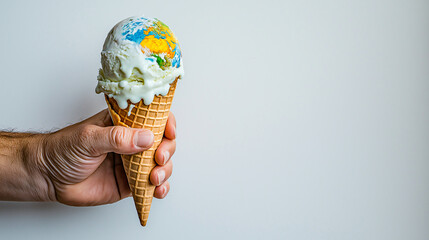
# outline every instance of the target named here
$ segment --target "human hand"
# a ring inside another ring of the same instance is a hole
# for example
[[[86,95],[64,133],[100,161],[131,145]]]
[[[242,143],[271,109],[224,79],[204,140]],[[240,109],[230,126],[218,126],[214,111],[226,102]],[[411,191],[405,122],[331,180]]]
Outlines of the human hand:
[[[151,131],[143,129],[135,129],[117,126],[113,126],[107,109],[88,119],[51,134],[44,135],[37,147],[38,167],[47,180],[50,197],[64,204],[76,206],[88,206],[112,203],[131,195],[121,158],[119,154],[134,154],[149,149],[153,143],[153,135]],[[170,112],[166,127],[164,137],[155,154],[155,160],[158,165],[151,171],[150,180],[156,186],[154,194],[155,198],[164,198],[168,193],[170,186],[167,180],[172,174],[172,161],[168,161],[174,153],[176,147],[175,136],[175,116]]]

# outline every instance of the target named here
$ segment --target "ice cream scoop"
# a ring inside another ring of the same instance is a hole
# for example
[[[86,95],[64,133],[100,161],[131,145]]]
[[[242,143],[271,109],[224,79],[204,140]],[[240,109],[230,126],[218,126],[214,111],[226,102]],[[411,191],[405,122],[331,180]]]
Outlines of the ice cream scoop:
[[[140,17],[130,17],[116,24],[108,34],[101,53],[101,61],[102,67],[99,71],[98,82],[96,89],[96,93],[104,92],[107,96],[116,100],[120,108],[125,109],[128,105],[128,100],[132,103],[137,103],[142,99],[146,105],[151,104],[155,95],[161,95],[165,96],[168,92],[171,84],[177,77],[181,78],[184,74],[181,51],[178,41],[168,26],[156,18]]]

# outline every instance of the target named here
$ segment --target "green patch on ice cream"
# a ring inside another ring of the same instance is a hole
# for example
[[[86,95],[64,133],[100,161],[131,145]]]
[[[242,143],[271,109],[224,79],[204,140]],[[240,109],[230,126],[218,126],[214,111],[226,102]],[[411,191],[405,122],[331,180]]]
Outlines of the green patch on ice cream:
[[[162,57],[156,54],[151,54],[151,56],[156,58],[156,61],[159,67],[163,70],[167,69],[166,68],[171,66],[171,59],[170,61],[167,57],[167,59],[164,57]]]

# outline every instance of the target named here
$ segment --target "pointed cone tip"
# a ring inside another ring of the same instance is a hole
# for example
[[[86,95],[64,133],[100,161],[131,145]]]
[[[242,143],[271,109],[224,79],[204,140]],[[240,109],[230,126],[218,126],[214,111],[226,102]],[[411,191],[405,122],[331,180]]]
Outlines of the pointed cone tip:
[[[147,220],[144,220],[140,222],[143,227],[145,227],[147,223]]]

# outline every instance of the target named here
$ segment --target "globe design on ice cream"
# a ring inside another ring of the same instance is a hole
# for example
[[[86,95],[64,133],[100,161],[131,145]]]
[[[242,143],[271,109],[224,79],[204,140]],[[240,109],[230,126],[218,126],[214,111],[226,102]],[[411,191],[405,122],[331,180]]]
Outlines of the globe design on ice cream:
[[[130,102],[135,104],[143,100],[146,105],[150,105],[155,96],[165,96],[168,92],[172,83],[177,79],[182,77],[184,73],[183,69],[181,49],[176,38],[168,26],[159,20],[154,18],[140,17],[132,17],[124,20],[115,25],[106,38],[101,55],[101,61],[102,67],[99,72],[98,81],[96,92],[99,93],[103,92],[110,98],[114,98],[122,109],[128,108]]]
[[[156,62],[162,68],[168,67],[170,66],[178,68],[180,67],[181,53],[179,45],[177,40],[167,25],[166,25],[157,19],[151,19],[143,17],[131,19],[122,27],[124,39],[140,44],[144,53],[151,56],[145,59]]]

